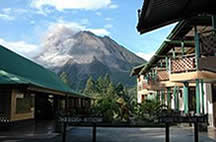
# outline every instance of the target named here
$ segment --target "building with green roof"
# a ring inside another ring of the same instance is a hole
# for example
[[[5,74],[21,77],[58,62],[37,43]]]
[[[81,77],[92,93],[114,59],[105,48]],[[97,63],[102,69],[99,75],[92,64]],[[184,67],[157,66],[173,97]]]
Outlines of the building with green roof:
[[[50,119],[54,118],[56,112],[65,110],[67,105],[67,110],[71,110],[80,107],[80,108],[85,107],[89,108],[90,102],[90,98],[83,95],[75,92],[67,85],[53,72],[52,72],[38,64],[24,57],[19,55],[0,45],[0,117],[4,116],[8,120],[12,121],[16,121],[30,119]],[[69,97],[68,101],[64,101]]]

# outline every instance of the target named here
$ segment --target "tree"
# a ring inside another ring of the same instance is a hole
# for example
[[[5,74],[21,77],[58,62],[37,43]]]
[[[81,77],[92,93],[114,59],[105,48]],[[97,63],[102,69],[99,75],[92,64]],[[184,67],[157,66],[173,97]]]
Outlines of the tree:
[[[84,94],[92,96],[93,95],[96,93],[95,83],[92,77],[93,76],[90,76],[86,83],[86,86],[84,90]]]
[[[105,92],[106,86],[104,86],[104,80],[101,75],[97,80],[96,82],[96,86],[98,93],[102,93],[101,94]]]
[[[106,74],[104,77],[104,85],[107,87],[111,82],[109,74]]]

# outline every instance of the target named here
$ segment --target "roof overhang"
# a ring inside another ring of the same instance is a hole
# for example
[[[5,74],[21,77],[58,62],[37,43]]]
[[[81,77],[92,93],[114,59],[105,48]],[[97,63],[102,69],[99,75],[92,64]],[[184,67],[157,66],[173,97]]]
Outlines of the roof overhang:
[[[195,16],[203,13],[212,14],[216,14],[215,9],[216,9],[215,0],[144,0],[144,3],[141,11],[139,11],[139,21],[137,27],[137,29],[141,34],[161,27],[175,22]]]
[[[209,16],[196,16],[189,19],[180,21],[174,28],[168,36],[167,38],[161,45],[158,49],[155,54],[149,61],[142,69],[139,74],[143,74],[147,73],[151,69],[154,64],[158,62],[163,56],[164,59],[163,55],[167,55],[167,53],[171,48],[173,46],[177,47],[181,47],[181,38],[183,43],[184,41],[184,46],[194,47],[194,38],[193,36],[193,40],[184,40],[184,38],[188,32],[192,30],[194,26],[194,25],[199,26],[211,26],[212,23],[211,18],[213,17]]]
[[[131,73],[130,71],[130,76],[139,75],[139,74],[142,69],[146,64],[143,64],[133,67]]]

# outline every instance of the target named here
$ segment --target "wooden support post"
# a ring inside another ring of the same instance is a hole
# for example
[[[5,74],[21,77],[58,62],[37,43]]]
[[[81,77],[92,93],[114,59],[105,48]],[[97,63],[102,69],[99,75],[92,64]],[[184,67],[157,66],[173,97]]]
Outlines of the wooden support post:
[[[162,103],[164,106],[165,102],[164,90],[161,91]]]
[[[178,111],[177,102],[178,97],[177,94],[177,87],[175,85],[173,93],[174,97],[174,101],[175,105],[174,103],[175,109],[177,111]]]
[[[160,99],[159,95],[160,96],[158,89],[156,92],[156,101],[159,102],[160,101],[159,97]]]
[[[177,111],[179,111],[179,87],[177,87],[176,98],[177,100],[176,101]]]
[[[96,142],[96,124],[94,122],[93,127],[93,133],[92,142]]]
[[[165,57],[166,63],[166,70],[169,71],[169,61],[168,57]]]
[[[168,109],[171,109],[171,88],[167,88],[167,101]]]
[[[176,57],[175,48],[176,47],[172,48],[172,55],[175,60]]]
[[[163,63],[161,59],[160,63],[160,67],[163,67]]]
[[[212,26],[215,31],[216,29],[216,16],[214,16],[216,15],[212,16]]]
[[[195,122],[194,125],[194,142],[199,142],[199,137],[198,126],[198,122]]]
[[[184,46],[184,42],[182,40],[181,44],[182,52],[182,56],[184,56],[185,51]]]
[[[166,130],[165,131],[166,135],[165,133],[166,139],[165,137],[166,141],[167,142],[171,141],[170,140],[170,135],[169,128],[169,124],[167,122],[165,125],[166,129],[165,127]]]
[[[198,114],[199,116],[200,112],[200,90],[199,83],[199,79],[196,79],[196,114]]]
[[[184,82],[184,113],[187,114],[189,110],[188,107],[188,87],[189,83],[188,82]]]
[[[205,104],[204,95],[205,95],[204,90],[204,83],[202,79],[201,82],[201,89],[202,103],[202,113],[205,114],[205,105],[204,102]]]
[[[195,34],[195,39],[194,37],[195,43],[195,53],[196,59],[195,57],[196,68],[198,71],[199,67],[199,61],[198,63],[200,56],[200,47],[199,40],[199,36],[196,25],[194,28]]]

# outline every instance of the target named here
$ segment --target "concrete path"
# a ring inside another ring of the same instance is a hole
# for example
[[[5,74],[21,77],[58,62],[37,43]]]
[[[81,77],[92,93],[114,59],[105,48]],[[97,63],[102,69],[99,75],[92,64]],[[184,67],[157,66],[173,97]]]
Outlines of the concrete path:
[[[164,142],[165,138],[165,132],[163,128],[112,128],[97,128],[97,142]],[[92,129],[90,128],[72,128],[68,133],[67,142],[91,142],[92,138]],[[193,133],[192,129],[188,128],[189,129],[175,128],[171,128],[171,142],[193,142]],[[0,141],[3,142],[54,142],[61,142],[61,136],[57,136],[53,138],[45,137],[39,138],[32,138],[28,137],[27,139],[6,139],[1,141],[1,138]],[[210,138],[207,133],[200,133],[200,142],[216,142],[216,139]]]

